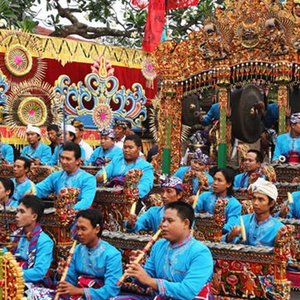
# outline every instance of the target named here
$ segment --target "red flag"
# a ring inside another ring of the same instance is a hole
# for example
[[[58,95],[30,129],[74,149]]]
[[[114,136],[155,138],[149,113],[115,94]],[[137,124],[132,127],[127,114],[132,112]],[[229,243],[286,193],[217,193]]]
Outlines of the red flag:
[[[165,22],[165,13],[166,15],[165,9],[166,9],[165,5],[165,1],[150,0],[149,2],[147,19],[146,22],[144,38],[142,46],[145,51],[150,52],[154,51],[160,41],[163,29]]]
[[[198,4],[200,0],[169,0],[167,3],[168,6],[167,9],[188,8],[186,7],[194,6],[198,5]]]

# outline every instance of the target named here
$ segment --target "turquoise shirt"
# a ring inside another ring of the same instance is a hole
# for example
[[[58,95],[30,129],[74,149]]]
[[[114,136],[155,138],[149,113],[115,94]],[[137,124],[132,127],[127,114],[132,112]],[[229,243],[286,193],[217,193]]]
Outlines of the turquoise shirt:
[[[157,295],[161,296],[170,297],[175,300],[190,300],[195,298],[207,283],[211,280],[213,273],[213,260],[210,250],[200,242],[189,236],[186,240],[180,243],[172,244],[167,240],[162,238],[153,245],[150,256],[147,260],[144,268],[151,277],[156,279],[158,286],[158,290]]]
[[[46,178],[42,181],[36,185],[36,190],[37,196],[41,198],[46,197],[50,194],[54,192],[56,197],[61,189],[71,187],[80,189],[80,192],[78,196],[78,202],[74,205],[74,209],[79,210],[90,208],[93,202],[96,192],[96,180],[95,176],[94,176],[79,168],[78,168],[76,172],[71,175],[64,171],[58,171],[51,174]]]
[[[300,150],[300,136],[299,136],[296,138],[292,138],[289,132],[278,136],[276,140],[275,148],[272,160],[278,160],[280,155],[288,156],[289,151],[297,151],[299,154]]]
[[[111,161],[112,159],[116,159],[123,156],[123,150],[120,148],[114,145],[114,146],[106,150],[105,150],[101,147],[97,147],[93,152],[90,158],[87,162],[87,165],[92,164],[93,166],[97,166],[101,165],[97,162],[97,159],[99,159],[107,161]]]
[[[47,273],[50,267],[50,265],[53,259],[53,248],[54,244],[50,237],[46,233],[42,232],[41,233],[37,242],[35,260],[33,267],[28,269],[23,269],[23,277],[26,282],[37,282],[43,280]],[[16,255],[23,260],[27,261],[28,257],[29,243],[30,243],[26,237],[21,237],[18,244],[16,251],[13,255]]]
[[[47,165],[51,158],[51,148],[48,146],[42,143],[39,143],[37,147],[35,149],[30,145],[25,146],[22,151],[20,156],[22,156],[29,159],[34,158],[34,159],[38,159],[40,160],[42,165]]]
[[[249,173],[245,172],[240,174],[239,174],[234,177],[234,188],[248,188],[249,184]],[[266,176],[264,175],[262,175],[261,178],[266,179]]]
[[[14,184],[14,192],[8,204],[8,206],[18,207],[20,199],[27,193],[35,190],[35,185],[30,179],[26,178],[23,182],[19,183],[17,182],[15,178],[12,179],[12,180]]]
[[[236,198],[232,196],[228,196],[225,198],[229,201],[228,202],[225,209],[225,213],[226,219],[225,223],[223,227],[223,233],[230,232],[234,226],[238,224],[241,213],[242,206]],[[211,214],[214,214],[215,206],[217,198],[216,194],[212,192],[204,192],[198,197],[198,201],[195,210],[196,213],[203,212],[201,211],[207,212]]]
[[[86,245],[81,244],[77,246],[73,255],[67,275],[66,281],[71,283],[72,285],[77,286],[78,276],[87,276],[102,280],[104,285],[99,288],[84,288],[85,299],[93,299],[106,300],[118,294],[119,288],[116,284],[122,275],[122,262],[121,253],[114,247],[105,241],[99,240],[98,244],[93,248],[89,249]]]
[[[5,160],[8,163],[12,164],[14,161],[14,151],[12,146],[8,144],[3,144],[1,141],[0,144],[0,158]]]
[[[123,156],[118,158],[113,160],[105,167],[107,175],[107,177],[109,180],[117,176],[125,176],[129,170],[136,169],[142,170],[143,173],[138,184],[139,193],[139,197],[142,198],[146,196],[151,190],[153,186],[154,178],[154,171],[153,166],[144,159],[139,156],[136,161],[132,163],[128,164]],[[96,175],[97,176],[103,173],[103,171],[101,168]]]

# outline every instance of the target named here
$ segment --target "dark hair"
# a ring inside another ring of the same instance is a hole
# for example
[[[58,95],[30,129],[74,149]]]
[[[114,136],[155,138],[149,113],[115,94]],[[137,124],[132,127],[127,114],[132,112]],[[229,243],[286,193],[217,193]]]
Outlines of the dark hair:
[[[73,151],[75,156],[75,159],[77,159],[81,158],[81,149],[79,145],[73,142],[66,142],[63,146],[62,150],[65,151]]]
[[[72,132],[68,131],[71,138],[71,141],[74,142],[76,138],[76,134],[73,133],[75,132]]]
[[[141,139],[138,135],[134,134],[132,134],[127,136],[126,135],[124,142],[124,144],[127,140],[132,141],[134,142],[137,147],[142,147],[142,143]]]
[[[186,219],[188,219],[190,223],[188,228],[192,228],[193,223],[195,218],[194,211],[193,207],[189,204],[182,201],[174,201],[176,202],[172,202],[165,205],[165,210],[170,209],[174,209],[176,210],[178,215],[182,221]]]
[[[102,213],[101,215],[100,211],[93,209],[85,209],[87,210],[82,210],[78,212],[76,216],[76,220],[80,217],[84,218],[89,220],[93,228],[94,228],[98,225],[100,226],[100,230],[98,234],[98,237],[101,237],[102,233],[103,221]]]
[[[8,178],[0,177],[0,182],[2,183],[5,190],[6,191],[10,190],[9,198],[13,195],[14,191],[14,184],[12,180]]]
[[[236,174],[235,175],[235,170],[229,167],[224,167],[226,168],[217,169],[214,174],[214,177],[216,173],[221,172],[225,178],[226,182],[231,184],[227,189],[227,195],[229,196],[233,196],[233,186],[234,178]]]
[[[53,130],[54,131],[58,133],[60,130],[59,126],[56,124],[51,124],[47,126],[47,131]]]
[[[253,149],[251,149],[246,152],[248,153],[255,153],[256,155],[256,162],[258,162],[262,163],[263,161],[263,157],[260,151]]]
[[[71,125],[72,125],[79,130],[82,131],[84,130],[84,124],[81,122],[77,120],[73,120],[71,123]]]
[[[16,159],[15,160],[15,161],[19,160],[24,162],[24,168],[29,170],[27,171],[29,171],[31,166],[31,164],[30,160],[25,157],[21,156]]]
[[[41,199],[36,196],[32,195],[25,195],[24,197],[20,199],[19,204],[22,203],[25,207],[30,208],[32,209],[33,213],[36,213],[37,215],[37,222],[39,222],[40,221],[42,216],[43,216],[44,210],[44,204]]]

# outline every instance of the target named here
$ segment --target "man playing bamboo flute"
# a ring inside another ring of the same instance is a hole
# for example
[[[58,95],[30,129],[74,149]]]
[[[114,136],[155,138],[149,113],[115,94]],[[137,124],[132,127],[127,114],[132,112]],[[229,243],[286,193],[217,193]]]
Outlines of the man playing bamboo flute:
[[[144,268],[139,263],[135,262],[133,256],[126,272],[127,275],[136,278],[142,284],[152,288],[154,291],[154,296],[127,295],[115,297],[122,300],[133,299],[173,299],[182,300],[203,299],[209,299],[210,289],[210,282],[213,272],[213,260],[209,249],[199,241],[195,240],[191,235],[191,226],[194,221],[194,211],[191,205],[181,201],[177,201],[166,205],[161,227],[162,229],[162,238],[154,244],[149,257],[146,262]],[[132,252],[137,255],[139,251]]]
[[[125,222],[125,226],[127,231],[128,232],[151,231],[156,232],[158,229],[163,218],[164,213],[165,209],[165,206],[155,206],[150,208],[138,218],[136,214],[130,214],[127,222]],[[168,203],[177,201],[181,199],[183,187],[181,179],[173,176],[172,177],[168,177],[161,183],[162,189],[162,200],[164,205],[168,204]]]
[[[77,246],[71,261],[67,274],[66,280],[59,283],[56,292],[63,296],[63,299],[91,299],[106,300],[118,294],[119,288],[116,283],[122,274],[122,267],[121,254],[117,249],[101,239],[103,220],[99,212],[91,209],[79,211],[77,217],[77,235],[81,244]]]
[[[242,238],[242,230],[245,230],[244,237],[244,243],[250,245],[257,246],[255,245],[269,246],[273,247],[277,235],[280,228],[284,226],[278,219],[272,217],[271,213],[275,205],[278,194],[276,186],[270,182],[258,177],[256,182],[250,185],[249,188],[253,194],[252,202],[253,204],[254,213],[241,216],[243,223],[233,227],[233,228],[223,239],[229,242],[239,243]]]

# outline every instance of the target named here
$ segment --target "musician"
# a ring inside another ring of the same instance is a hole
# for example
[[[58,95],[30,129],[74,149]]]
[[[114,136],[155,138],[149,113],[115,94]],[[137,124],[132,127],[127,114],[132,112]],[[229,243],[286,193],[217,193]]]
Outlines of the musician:
[[[20,228],[13,234],[12,241],[17,245],[12,251],[23,270],[23,275],[25,282],[39,283],[45,278],[52,262],[53,248],[54,244],[50,237],[45,233],[43,231],[39,222],[43,214],[44,208],[42,201],[34,195],[25,195],[20,201],[17,209],[16,220],[16,225]]]
[[[71,187],[80,189],[80,192],[78,196],[78,201],[73,208],[76,210],[86,209],[91,206],[95,196],[96,190],[96,180],[94,176],[81,169],[80,170],[81,160],[81,149],[79,145],[72,142],[68,142],[63,145],[62,152],[60,156],[60,163],[63,170],[54,172],[42,181],[36,185],[36,190],[37,196],[42,198],[49,196],[49,194],[53,193],[57,196],[61,189]]]
[[[207,126],[211,124],[215,121],[218,121],[220,118],[220,107],[219,103],[216,103],[212,104],[209,110],[206,115],[203,116],[200,121],[202,125]]]
[[[246,234],[246,239],[245,244],[250,245],[274,246],[275,239],[280,228],[284,225],[277,219],[272,217],[271,213],[275,205],[278,194],[276,186],[272,183],[262,178],[258,178],[256,182],[250,185],[249,188],[253,194],[252,202],[253,204],[254,213],[245,215],[242,216]],[[241,241],[241,232],[240,219],[238,225],[233,227],[230,233],[229,233],[222,239],[228,242],[237,243]]]
[[[8,178],[0,177],[0,204],[3,205],[9,206],[10,199],[14,192],[14,185],[12,180]]]
[[[35,185],[27,176],[27,175],[30,170],[31,162],[26,158],[22,156],[15,160],[13,170],[14,176],[13,180],[14,186],[14,192],[8,204],[10,206],[17,207],[19,204],[20,199],[25,195],[29,193],[35,194]]]
[[[88,165],[93,164],[91,165],[98,166],[104,166],[114,158],[122,157],[123,156],[123,152],[121,148],[116,146],[115,143],[115,133],[113,129],[107,128],[105,128],[101,130],[100,134],[101,138],[100,137],[101,146],[96,148],[87,162]]]
[[[300,147],[300,112],[296,113],[293,113],[290,118],[290,132],[283,134],[279,135],[276,140],[275,148],[273,156],[273,162],[278,162],[280,156],[284,156],[287,158],[287,162],[299,163],[300,161],[299,157]]]
[[[122,262],[121,253],[114,247],[105,241],[101,239],[101,235],[103,226],[103,220],[101,215],[97,210],[88,209],[78,212],[76,217],[77,221],[77,233],[80,243],[76,248],[67,273],[66,281],[60,282],[57,288],[58,293],[71,296],[82,296],[86,299],[108,299],[118,294],[119,289],[116,284],[122,273]]]
[[[300,191],[296,191],[292,193],[291,193],[293,200],[292,204],[287,202],[289,201],[285,201],[282,205],[279,213],[275,214],[275,216],[278,216],[282,218],[291,218],[300,219]]]
[[[0,131],[0,159],[1,163],[5,163],[12,164],[14,161],[14,151],[12,146],[8,144],[4,144],[2,141],[2,134]]]
[[[265,178],[265,177],[261,169],[261,165],[263,161],[263,157],[260,151],[252,149],[251,149],[249,150],[248,150],[245,158],[243,162],[243,164],[245,172],[240,174],[236,175],[234,179],[234,188],[246,188],[258,178],[261,177]]]
[[[84,125],[82,122],[75,120],[73,120],[71,124],[75,127],[75,131],[76,137],[74,142],[80,145],[84,150],[85,155],[84,159],[85,161],[89,160],[93,152],[93,148],[87,143],[83,140],[84,130]]]
[[[67,124],[61,128],[62,132],[64,132],[60,135],[59,140],[60,138],[59,144],[55,147],[53,155],[52,155],[50,160],[47,164],[51,166],[59,165],[60,156],[63,150],[63,146],[64,142],[74,142],[76,138],[76,131],[74,126],[72,125]],[[81,153],[81,160],[83,164],[85,161],[85,150],[80,145]]]
[[[51,148],[47,145],[40,142],[41,136],[41,131],[39,127],[33,126],[30,123],[27,127],[26,132],[27,140],[29,144],[29,145],[25,146],[21,152],[21,156],[25,157],[31,160],[31,162],[35,165],[44,165],[48,163],[51,157]]]
[[[233,195],[233,185],[234,173],[232,169],[228,168],[224,168],[216,171],[214,176],[214,180],[212,186],[212,191],[204,192],[198,197],[198,201],[196,205],[195,212],[207,212],[214,215],[215,206],[217,199],[226,199],[228,202],[225,209],[226,220],[223,229],[223,233],[229,232],[237,222],[241,214],[241,205],[237,199]]]
[[[153,186],[154,177],[154,173],[153,166],[144,159],[139,156],[141,150],[142,144],[140,137],[136,135],[130,135],[125,138],[123,150],[123,156],[113,160],[105,167],[106,171],[108,180],[118,176],[123,178],[129,170],[134,169],[138,169],[143,171],[143,174],[140,179],[138,186],[139,194],[139,198],[143,198],[149,193]],[[103,170],[100,170],[96,175],[98,183],[103,181]]]
[[[60,136],[61,134],[59,126],[56,124],[51,124],[47,126],[47,134],[50,141],[51,142],[49,146],[50,146],[52,154],[53,155],[55,147],[60,144]]]
[[[193,195],[197,195],[196,194],[199,188],[199,182],[203,181],[202,177],[205,176],[207,184],[209,184],[205,187],[208,188],[208,185],[211,186],[213,182],[213,178],[207,171],[207,165],[211,164],[210,163],[210,160],[208,156],[201,151],[201,149],[198,149],[193,153],[193,157],[191,161],[191,165],[189,166],[183,166],[178,169],[174,174],[175,177],[179,177],[183,181],[185,176],[188,171],[192,171],[193,175]]]
[[[163,181],[161,185],[162,189],[162,201],[164,206],[155,206],[150,208],[138,218],[136,214],[130,214],[127,221],[125,225],[127,232],[151,231],[156,232],[161,224],[165,210],[165,206],[169,203],[181,200],[183,187],[181,179],[177,177],[173,176],[172,177],[168,177]]]
[[[152,288],[159,299],[170,299],[190,300],[195,298],[200,299],[209,299],[209,285],[213,272],[213,263],[212,256],[209,249],[199,241],[195,240],[190,233],[191,227],[194,221],[194,212],[192,206],[181,201],[166,204],[164,215],[162,222],[162,238],[155,243],[145,264],[144,269],[140,264],[133,261],[128,265],[127,274],[135,278],[142,284]],[[115,299],[141,299],[139,296],[130,295],[130,297],[126,296],[119,296]],[[153,299],[153,296],[148,298],[142,298],[143,299]]]
[[[120,148],[123,149],[123,147],[127,131],[127,123],[124,121],[120,120],[116,120],[114,125],[113,128],[113,129],[115,133],[115,145]]]

